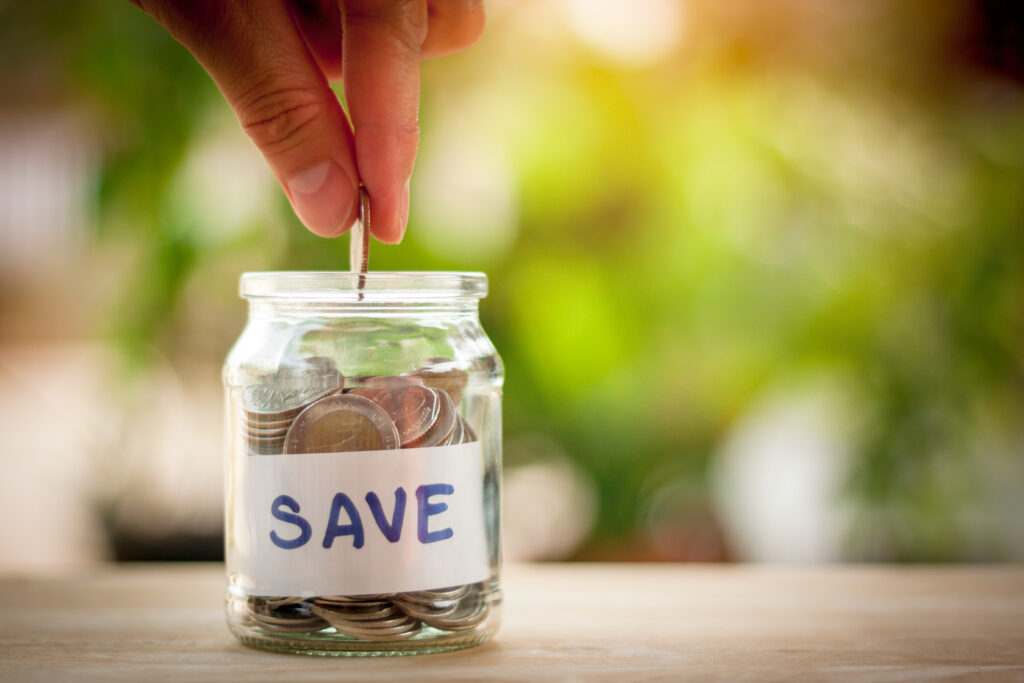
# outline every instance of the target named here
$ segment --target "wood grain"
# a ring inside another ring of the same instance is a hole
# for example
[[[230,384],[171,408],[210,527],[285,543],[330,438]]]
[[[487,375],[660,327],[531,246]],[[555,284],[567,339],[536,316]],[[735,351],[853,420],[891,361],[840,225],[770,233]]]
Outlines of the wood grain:
[[[844,567],[804,569],[733,566],[597,565],[555,564],[507,567],[505,622],[496,640],[478,649],[455,653],[384,659],[336,659],[265,653],[240,646],[227,630],[223,618],[224,580],[220,565],[113,567],[79,576],[58,578],[7,578],[0,580],[0,679],[23,681],[150,681],[524,680],[671,680],[690,679],[914,681],[919,680],[1024,680],[1024,567]]]

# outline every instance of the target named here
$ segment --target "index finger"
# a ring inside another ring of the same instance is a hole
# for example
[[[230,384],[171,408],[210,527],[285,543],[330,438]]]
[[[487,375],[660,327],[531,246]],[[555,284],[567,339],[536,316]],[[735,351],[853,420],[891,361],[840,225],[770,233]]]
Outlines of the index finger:
[[[355,135],[356,158],[360,176],[370,195],[374,236],[383,243],[401,242],[407,222],[409,206],[408,182],[412,171],[419,139],[418,113],[420,52],[428,30],[427,0],[343,0],[341,7],[343,26],[343,67],[345,94]]]

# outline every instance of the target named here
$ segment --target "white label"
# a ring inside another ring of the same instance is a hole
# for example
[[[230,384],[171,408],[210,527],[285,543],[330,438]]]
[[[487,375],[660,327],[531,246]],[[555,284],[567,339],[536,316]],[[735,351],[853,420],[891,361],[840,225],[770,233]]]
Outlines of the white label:
[[[247,456],[236,458],[228,510],[227,569],[247,594],[284,596],[353,595],[434,589],[486,580],[489,574],[483,513],[482,456],[480,441],[450,446],[348,453]]]

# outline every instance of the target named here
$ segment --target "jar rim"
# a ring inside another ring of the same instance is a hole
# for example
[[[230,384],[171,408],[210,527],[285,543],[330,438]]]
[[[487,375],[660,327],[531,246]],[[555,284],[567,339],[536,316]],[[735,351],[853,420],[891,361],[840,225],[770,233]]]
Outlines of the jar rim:
[[[341,302],[360,300],[369,302],[448,301],[463,299],[481,299],[487,295],[487,276],[480,272],[430,271],[372,271],[361,275],[346,271],[263,271],[243,273],[240,278],[240,295],[245,299]]]

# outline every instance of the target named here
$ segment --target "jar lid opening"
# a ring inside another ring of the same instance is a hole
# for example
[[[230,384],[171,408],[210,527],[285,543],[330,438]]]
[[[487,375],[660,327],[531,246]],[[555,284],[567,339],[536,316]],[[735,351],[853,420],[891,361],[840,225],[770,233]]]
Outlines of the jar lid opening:
[[[487,276],[477,272],[416,271],[372,271],[361,276],[347,271],[268,271],[243,273],[240,279],[240,294],[245,299],[333,301],[345,302],[358,300],[382,302],[387,301],[405,302],[416,301],[442,302],[463,299],[480,299],[487,295]]]

